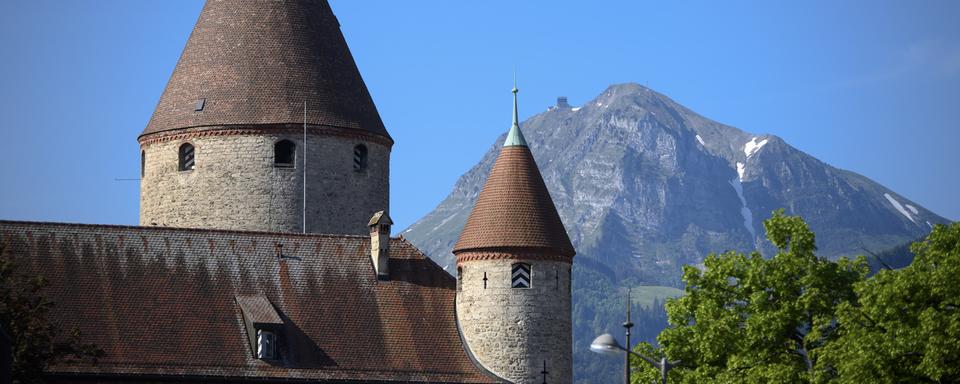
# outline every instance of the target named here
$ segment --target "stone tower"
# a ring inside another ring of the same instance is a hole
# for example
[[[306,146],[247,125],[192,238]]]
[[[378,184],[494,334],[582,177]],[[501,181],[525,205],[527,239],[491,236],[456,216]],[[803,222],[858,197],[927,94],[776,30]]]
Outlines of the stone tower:
[[[376,212],[389,210],[389,157],[393,142],[382,122],[343,37],[337,20],[326,0],[289,0],[255,1],[209,0],[205,5],[177,65],[149,123],[138,139],[141,146],[141,225],[293,232],[366,234],[368,219]]]
[[[514,383],[572,383],[571,276],[572,259],[575,253],[535,162],[519,127],[517,109],[517,89],[514,88],[513,124],[476,204],[453,251],[457,258],[458,287],[456,308],[459,325],[466,344],[477,361],[491,372]]]

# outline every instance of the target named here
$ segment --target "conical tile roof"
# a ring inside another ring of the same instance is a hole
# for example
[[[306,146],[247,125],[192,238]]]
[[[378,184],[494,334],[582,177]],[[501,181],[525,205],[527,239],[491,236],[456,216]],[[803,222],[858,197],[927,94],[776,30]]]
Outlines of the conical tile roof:
[[[453,250],[455,254],[467,251],[512,251],[547,252],[572,258],[575,252],[531,152],[524,139],[516,117],[516,90],[515,93],[514,124],[478,198],[477,202]]]
[[[204,7],[171,78],[143,135],[186,128],[240,125],[303,124],[304,102],[308,104],[306,120],[309,124],[360,130],[389,137],[339,28],[339,23],[325,0],[209,0]]]

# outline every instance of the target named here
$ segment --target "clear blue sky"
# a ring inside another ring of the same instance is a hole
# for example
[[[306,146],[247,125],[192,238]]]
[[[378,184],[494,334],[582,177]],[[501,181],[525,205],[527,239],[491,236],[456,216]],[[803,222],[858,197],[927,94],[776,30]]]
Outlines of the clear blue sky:
[[[331,0],[355,58],[385,122],[395,140],[391,169],[392,214],[400,230],[431,210],[450,191],[457,177],[473,165],[509,125],[513,67],[519,68],[522,118],[541,112],[563,94],[575,105],[591,99],[612,83],[637,82],[652,87],[709,118],[755,133],[770,133],[834,166],[859,172],[950,219],[960,219],[960,154],[960,1],[820,1],[786,2],[644,1],[446,1]],[[0,219],[130,224],[138,223],[138,182],[113,179],[138,177],[138,135],[144,127],[170,75],[202,6],[202,1],[58,0],[5,0],[0,3],[0,180]]]

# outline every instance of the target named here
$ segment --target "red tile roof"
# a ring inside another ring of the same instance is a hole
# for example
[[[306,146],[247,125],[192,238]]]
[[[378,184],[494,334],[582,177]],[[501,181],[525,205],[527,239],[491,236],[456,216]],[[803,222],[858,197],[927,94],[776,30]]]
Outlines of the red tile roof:
[[[455,254],[468,251],[494,251],[506,248],[533,251],[546,251],[572,258],[575,252],[542,178],[532,154],[527,146],[505,146],[501,151],[453,250]]]
[[[226,126],[275,124],[282,128],[284,124],[302,124],[304,101],[308,103],[306,119],[309,124],[359,130],[389,137],[341,32],[339,23],[325,0],[241,0],[209,0],[204,7],[170,80],[143,135],[176,129],[196,127],[222,128]],[[205,99],[202,111],[195,111],[199,99]]]
[[[50,283],[43,293],[56,304],[50,315],[61,329],[80,329],[84,342],[94,343],[106,353],[97,365],[75,363],[52,366],[51,374],[169,377],[179,380],[208,378],[343,380],[347,381],[496,383],[472,362],[461,341],[454,316],[455,280],[403,239],[391,239],[390,281],[378,281],[370,262],[368,236],[312,235],[228,231],[0,221],[0,244],[2,256],[12,258],[21,272],[43,275]],[[251,352],[237,296],[261,295],[270,300],[284,324],[278,346],[282,360],[275,362],[258,361]]]

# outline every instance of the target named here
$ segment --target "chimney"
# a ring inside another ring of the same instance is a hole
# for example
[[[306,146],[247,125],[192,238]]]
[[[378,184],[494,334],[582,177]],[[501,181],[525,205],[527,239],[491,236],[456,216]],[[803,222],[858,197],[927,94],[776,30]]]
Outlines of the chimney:
[[[382,280],[388,279],[389,275],[388,267],[389,259],[390,230],[393,223],[385,211],[378,211],[373,215],[368,224],[370,230],[371,246],[371,260],[378,278]]]
[[[567,97],[563,96],[561,96],[557,98],[557,107],[560,108],[571,108],[571,106],[569,105]]]

